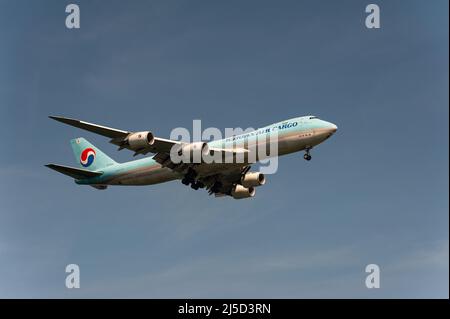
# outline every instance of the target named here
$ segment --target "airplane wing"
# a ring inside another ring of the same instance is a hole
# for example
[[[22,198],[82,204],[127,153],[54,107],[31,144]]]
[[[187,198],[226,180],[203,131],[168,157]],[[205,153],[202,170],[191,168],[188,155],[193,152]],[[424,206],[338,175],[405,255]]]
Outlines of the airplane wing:
[[[50,118],[63,123],[111,138],[110,142],[115,145],[119,146],[119,150],[126,148],[135,152],[134,156],[141,154],[147,154],[148,152],[155,153],[163,152],[164,153],[169,153],[174,144],[181,144],[181,142],[155,137],[154,138],[152,132],[134,132],[121,130],[74,119],[57,116],[48,116]],[[151,137],[151,141],[147,139]]]
[[[110,143],[119,146],[119,150],[126,148],[135,152],[134,155],[152,153],[160,154],[164,159],[168,159],[166,155],[169,155],[172,148],[175,145],[181,146],[188,143],[156,137],[150,131],[136,132],[121,130],[70,118],[55,116],[48,116],[50,118],[63,123],[69,125],[111,138]],[[231,155],[236,155],[239,153],[245,153],[248,151],[244,149],[230,149],[210,148],[210,151],[215,152],[221,152],[222,156]]]
[[[125,137],[132,132],[130,132],[116,129],[87,122],[74,119],[56,116],[49,116],[49,118],[53,119],[60,122],[76,127],[98,134],[108,137],[113,138],[118,138]]]
[[[213,194],[217,197],[231,195],[232,190],[235,185],[240,183],[243,176],[250,170],[251,166],[247,164],[239,163],[182,163],[176,164],[171,161],[169,154],[163,153],[158,153],[152,158],[164,167],[170,168],[174,171],[178,172],[188,178],[194,176],[197,183],[202,184],[208,191],[211,196]],[[229,150],[225,150],[225,152],[232,152]]]
[[[200,175],[197,180],[204,184],[210,195],[214,194],[217,197],[226,196],[230,196],[233,188],[235,185],[240,183],[242,176],[246,174],[251,168],[250,164],[243,166],[237,166],[230,168],[216,171],[216,174],[204,177]]]

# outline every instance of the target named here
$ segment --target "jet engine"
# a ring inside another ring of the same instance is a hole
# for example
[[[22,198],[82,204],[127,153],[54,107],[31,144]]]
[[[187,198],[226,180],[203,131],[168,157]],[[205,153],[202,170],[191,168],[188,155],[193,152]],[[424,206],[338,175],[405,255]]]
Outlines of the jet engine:
[[[127,140],[129,145],[131,149],[136,150],[140,149],[145,148],[153,144],[155,139],[153,133],[149,131],[145,131],[141,132],[137,132],[132,134],[128,136]]]
[[[265,175],[259,172],[249,172],[242,176],[241,181],[242,186],[247,188],[252,187],[260,186],[265,184]]]
[[[182,161],[187,162],[200,162],[202,161],[202,157],[209,154],[209,147],[207,143],[205,142],[193,142],[195,143],[186,144],[181,146],[177,152],[180,157],[182,157]]]
[[[254,187],[250,187],[248,188],[241,186],[243,185],[236,184],[233,188],[231,192],[232,197],[235,199],[239,199],[252,197],[255,195],[255,191]]]

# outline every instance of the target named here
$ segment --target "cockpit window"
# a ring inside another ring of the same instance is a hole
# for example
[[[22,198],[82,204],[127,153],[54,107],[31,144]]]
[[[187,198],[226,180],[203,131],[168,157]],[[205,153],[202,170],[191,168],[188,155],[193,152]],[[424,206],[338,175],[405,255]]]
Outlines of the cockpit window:
[[[319,117],[313,116],[312,116],[308,119],[317,119]]]

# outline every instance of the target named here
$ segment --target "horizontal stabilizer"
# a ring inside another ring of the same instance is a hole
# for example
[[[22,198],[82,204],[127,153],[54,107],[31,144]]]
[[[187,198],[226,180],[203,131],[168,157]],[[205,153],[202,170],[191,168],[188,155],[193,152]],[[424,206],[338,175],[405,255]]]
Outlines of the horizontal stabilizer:
[[[69,176],[76,179],[84,179],[99,176],[103,174],[102,172],[95,172],[83,169],[53,164],[47,164],[45,166],[50,168],[61,173]]]

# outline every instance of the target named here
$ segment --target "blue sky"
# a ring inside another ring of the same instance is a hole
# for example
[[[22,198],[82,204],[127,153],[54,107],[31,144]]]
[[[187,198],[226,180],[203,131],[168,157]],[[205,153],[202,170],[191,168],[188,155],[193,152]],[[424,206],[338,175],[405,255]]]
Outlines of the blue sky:
[[[448,297],[448,222],[448,131],[448,1],[376,1],[381,9],[381,30],[369,30],[364,27],[365,1],[76,1],[81,7],[81,29],[65,29],[65,1],[22,1],[0,0],[0,130],[3,147],[0,165],[0,297],[151,297],[228,297],[347,298]],[[75,166],[68,140],[82,135],[119,162],[132,159],[128,151],[119,152],[104,138],[48,120],[50,114],[73,117],[128,130],[152,130],[157,136],[168,137],[174,127],[192,127],[192,119],[201,119],[204,127],[256,127],[310,113],[339,125],[338,133],[312,152],[312,162],[303,161],[301,152],[280,158],[278,174],[270,175],[253,200],[215,199],[176,182],[146,187],[112,187],[105,191],[76,185],[68,178],[42,166],[49,162]],[[81,268],[81,289],[65,289],[65,265],[76,262]],[[381,289],[365,288],[365,265],[376,262],[381,267]]]

